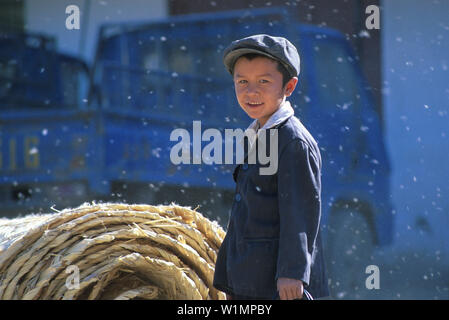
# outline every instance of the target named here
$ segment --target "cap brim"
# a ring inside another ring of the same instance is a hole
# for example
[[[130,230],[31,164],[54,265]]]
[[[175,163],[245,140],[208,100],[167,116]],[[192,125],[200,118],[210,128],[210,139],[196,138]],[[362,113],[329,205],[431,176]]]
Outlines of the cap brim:
[[[240,48],[242,49],[237,49],[232,51],[225,56],[224,59],[224,63],[229,73],[232,75],[235,62],[237,61],[237,59],[243,55],[250,53],[254,53],[266,56],[277,61],[279,61],[280,60],[275,57],[265,52],[260,50],[248,48]]]

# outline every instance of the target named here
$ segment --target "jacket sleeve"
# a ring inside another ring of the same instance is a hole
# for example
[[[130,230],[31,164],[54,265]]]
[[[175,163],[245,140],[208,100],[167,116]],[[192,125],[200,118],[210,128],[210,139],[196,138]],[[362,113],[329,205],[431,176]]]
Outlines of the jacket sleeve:
[[[283,277],[301,280],[306,285],[310,284],[310,273],[315,244],[318,233],[321,213],[321,157],[319,153],[313,152],[308,144],[296,138],[284,147],[279,159],[278,174],[278,202],[280,225],[279,249],[278,254],[276,279]]]

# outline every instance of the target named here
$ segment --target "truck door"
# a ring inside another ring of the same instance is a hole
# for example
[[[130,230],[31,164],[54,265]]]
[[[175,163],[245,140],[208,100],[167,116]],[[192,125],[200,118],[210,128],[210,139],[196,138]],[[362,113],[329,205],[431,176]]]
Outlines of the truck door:
[[[355,168],[361,151],[359,143],[361,125],[360,114],[362,99],[360,88],[360,82],[354,71],[353,58],[346,49],[343,39],[318,34],[310,35],[309,37],[313,71],[311,75],[315,93],[313,106],[311,111],[312,115],[310,121],[317,124],[313,126],[321,129],[317,134],[322,148],[323,164],[327,165],[326,174],[336,175],[332,178],[342,181],[351,181],[355,173]]]
[[[370,264],[376,243],[385,243],[391,232],[391,217],[388,204],[388,173],[388,164],[383,146],[380,125],[374,112],[372,102],[367,94],[364,81],[355,56],[344,38],[331,32],[311,32],[307,34],[311,59],[311,83],[314,93],[311,99],[316,102],[311,104],[309,121],[316,130],[313,134],[318,138],[323,160],[323,213],[322,222],[325,227],[324,237],[326,245],[325,249],[332,294],[340,298],[360,298],[364,293],[364,268]]]

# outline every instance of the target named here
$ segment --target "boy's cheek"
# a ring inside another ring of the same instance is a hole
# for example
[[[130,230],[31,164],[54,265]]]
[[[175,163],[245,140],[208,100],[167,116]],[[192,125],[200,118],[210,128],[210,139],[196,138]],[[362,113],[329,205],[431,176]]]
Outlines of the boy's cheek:
[[[242,90],[236,87],[235,89],[235,93],[238,98],[241,94]]]
[[[239,98],[239,96],[237,96],[237,100],[240,106],[240,107],[244,108],[245,107],[245,103],[243,99]]]

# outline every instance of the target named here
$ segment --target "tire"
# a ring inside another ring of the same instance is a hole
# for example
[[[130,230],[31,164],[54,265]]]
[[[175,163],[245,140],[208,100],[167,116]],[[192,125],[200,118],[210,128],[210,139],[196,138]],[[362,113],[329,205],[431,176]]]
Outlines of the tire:
[[[328,271],[330,292],[332,297],[338,299],[364,299],[369,298],[370,291],[365,287],[365,281],[368,276],[365,272],[367,266],[372,264],[374,249],[374,233],[370,225],[364,215],[359,212],[349,209],[334,211],[329,218],[328,231],[325,251],[326,257],[326,264]]]

